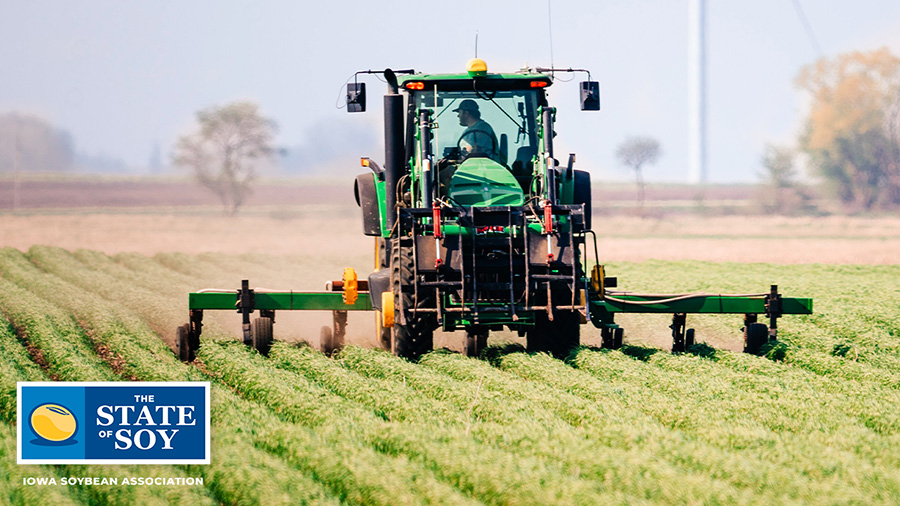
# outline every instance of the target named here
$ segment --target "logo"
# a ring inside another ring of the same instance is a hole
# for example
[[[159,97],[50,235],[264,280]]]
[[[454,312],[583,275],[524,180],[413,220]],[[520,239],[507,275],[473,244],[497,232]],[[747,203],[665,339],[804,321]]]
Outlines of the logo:
[[[77,444],[72,438],[77,430],[77,421],[72,412],[62,405],[48,403],[37,406],[32,412],[29,418],[30,428],[40,439],[32,441],[33,444],[56,445]]]
[[[18,464],[208,464],[210,457],[210,384],[206,382],[21,382],[17,384],[18,420]]]

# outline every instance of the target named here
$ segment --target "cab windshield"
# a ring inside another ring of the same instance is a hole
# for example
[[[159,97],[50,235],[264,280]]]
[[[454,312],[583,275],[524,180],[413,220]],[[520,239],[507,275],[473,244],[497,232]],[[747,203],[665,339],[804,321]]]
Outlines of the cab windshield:
[[[532,159],[539,151],[536,127],[537,93],[533,90],[491,91],[490,92],[426,90],[416,93],[415,104],[416,109],[432,109],[432,117],[437,126],[433,130],[434,152],[440,159],[464,159],[469,156],[487,156],[505,167],[522,170],[529,166]]]

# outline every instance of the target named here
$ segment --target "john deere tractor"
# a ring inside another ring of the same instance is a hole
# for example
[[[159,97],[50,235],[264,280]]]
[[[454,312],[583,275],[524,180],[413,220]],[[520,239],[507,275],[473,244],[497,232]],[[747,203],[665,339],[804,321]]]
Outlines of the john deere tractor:
[[[616,291],[616,278],[606,276],[598,260],[596,237],[592,230],[590,173],[576,169],[574,153],[561,165],[554,150],[556,109],[549,104],[547,91],[558,72],[587,72],[579,69],[529,69],[507,74],[488,73],[485,62],[476,58],[459,74],[422,74],[409,70],[359,71],[346,89],[348,112],[366,111],[366,91],[360,75],[380,74],[387,83],[384,105],[384,166],[366,157],[361,164],[370,170],[355,178],[354,195],[361,210],[363,233],[376,239],[375,270],[363,281],[349,268],[341,279],[328,283],[326,292],[267,292],[250,289],[246,280],[240,290],[190,293],[191,322],[179,328],[180,357],[189,361],[198,345],[204,309],[237,309],[244,317],[244,342],[267,353],[276,311],[302,309],[334,311],[334,325],[322,331],[323,348],[328,352],[343,346],[347,310],[377,310],[377,332],[381,345],[399,356],[413,358],[431,350],[435,330],[465,330],[465,353],[476,356],[485,346],[489,332],[507,328],[525,337],[528,349],[561,356],[580,343],[580,326],[589,320],[601,330],[603,347],[620,348],[624,332],[614,321],[615,312],[672,313],[673,352],[683,351],[693,343],[695,333],[685,325],[686,313],[735,313],[744,315],[745,351],[755,352],[776,335],[776,320],[783,314],[811,313],[812,300],[783,298],[773,284],[768,292],[738,295],[706,294],[640,294]],[[599,84],[589,79],[578,84],[582,111],[600,110]],[[769,325],[757,321],[758,313],[769,317]],[[261,316],[250,321],[255,309]]]
[[[355,194],[362,210],[364,233],[379,238],[378,269],[367,278],[373,306],[381,313],[380,334],[383,345],[400,356],[415,356],[431,350],[434,330],[465,330],[467,353],[476,354],[484,347],[489,331],[507,328],[527,337],[528,349],[561,353],[579,343],[579,327],[585,316],[585,269],[582,252],[590,225],[590,174],[573,168],[574,156],[561,168],[554,155],[553,132],[556,110],[548,104],[546,89],[553,83],[550,75],[534,70],[511,74],[488,74],[483,60],[472,60],[466,73],[434,75],[384,71],[389,91],[384,97],[386,154],[384,168],[364,161],[373,171],[356,177]],[[354,83],[348,87],[348,110],[364,110],[364,87]],[[599,110],[598,84],[584,83],[583,110]]]

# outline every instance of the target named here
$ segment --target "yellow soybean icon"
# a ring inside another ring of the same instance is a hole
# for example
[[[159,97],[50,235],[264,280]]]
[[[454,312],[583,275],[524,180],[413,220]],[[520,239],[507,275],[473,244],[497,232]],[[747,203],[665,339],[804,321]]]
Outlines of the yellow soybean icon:
[[[74,435],[77,429],[77,423],[73,414],[66,408],[57,404],[48,403],[39,406],[32,412],[30,421],[32,429],[37,435],[49,441],[58,442],[68,439]]]

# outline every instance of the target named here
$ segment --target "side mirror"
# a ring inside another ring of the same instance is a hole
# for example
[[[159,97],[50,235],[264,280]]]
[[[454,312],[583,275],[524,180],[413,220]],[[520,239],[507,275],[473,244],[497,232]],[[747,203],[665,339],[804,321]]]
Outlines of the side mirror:
[[[365,112],[366,108],[366,102],[365,83],[348,83],[347,88],[346,97],[347,111],[351,113],[358,112]]]
[[[596,111],[600,110],[600,93],[599,82],[595,81],[586,81],[580,83],[580,88],[581,110],[586,111]]]

